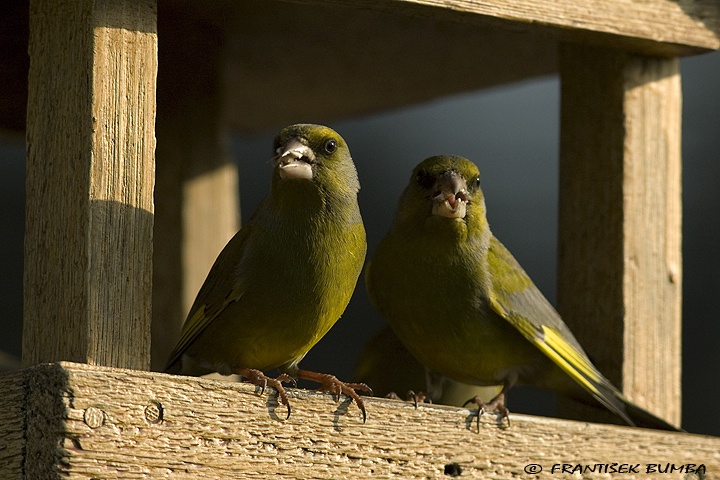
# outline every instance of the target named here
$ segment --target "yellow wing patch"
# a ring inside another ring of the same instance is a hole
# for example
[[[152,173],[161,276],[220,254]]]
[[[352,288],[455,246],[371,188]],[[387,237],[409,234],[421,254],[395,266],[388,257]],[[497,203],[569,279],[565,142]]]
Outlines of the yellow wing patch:
[[[558,332],[552,328],[542,325],[541,327],[544,335],[544,339],[537,339],[533,343],[558,365],[564,371],[587,390],[601,403],[624,419],[630,425],[634,425],[633,421],[628,417],[623,407],[619,394],[614,394],[615,390],[599,372],[573,346],[566,342]],[[601,391],[599,387],[603,388],[606,392]]]
[[[598,390],[593,382],[597,383],[601,380],[596,371],[576,349],[569,344],[553,329],[543,325],[541,327],[544,335],[544,339],[537,339],[534,343],[549,357],[569,375],[581,384],[596,396],[602,396],[601,392]]]
[[[490,304],[496,312],[515,326],[521,334],[538,348],[559,367],[585,389],[602,404],[623,418],[630,425],[634,425],[625,412],[621,405],[622,401],[613,394],[615,390],[588,360],[572,344],[568,343],[558,331],[546,325],[535,326],[523,316],[507,311],[496,298],[491,297]]]
[[[505,319],[516,318],[511,323],[518,329],[523,336],[535,345],[564,371],[584,387],[604,404],[608,404],[603,395],[596,386],[596,383],[602,383],[603,379],[592,365],[570,344],[554,329],[545,325],[539,327],[543,335],[539,336],[539,331],[531,322],[524,318],[520,318],[516,315],[507,311],[495,296],[490,296],[490,302],[492,308]]]

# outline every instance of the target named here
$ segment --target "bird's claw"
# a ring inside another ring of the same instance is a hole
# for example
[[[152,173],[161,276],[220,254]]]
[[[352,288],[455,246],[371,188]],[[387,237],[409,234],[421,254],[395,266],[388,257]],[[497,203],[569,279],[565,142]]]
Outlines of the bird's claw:
[[[408,390],[405,401],[409,402],[412,401],[416,410],[419,404],[424,403],[432,403],[431,398],[427,396],[424,392],[415,392],[412,390]],[[403,400],[394,392],[390,392],[384,397],[387,398],[397,400]]]
[[[356,402],[363,415],[363,423],[366,423],[367,415],[364,402],[357,392],[357,390],[371,394],[372,396],[373,392],[369,386],[363,383],[346,383],[339,380],[333,375],[303,370],[299,370],[296,375],[300,378],[322,384],[317,390],[323,392],[328,392],[338,397],[340,394],[344,394]]]
[[[488,402],[484,402],[480,396],[475,396],[466,401],[463,405],[463,407],[471,403],[478,405],[477,416],[477,426],[479,432],[480,426],[480,417],[486,412],[495,411],[501,416],[500,423],[503,419],[507,419],[508,427],[509,429],[510,425],[509,411],[505,405],[505,396],[504,392],[501,392]]]
[[[280,374],[277,378],[267,377],[262,371],[255,369],[243,369],[236,373],[249,380],[248,381],[251,383],[260,387],[261,389],[261,394],[264,394],[265,390],[268,385],[272,387],[276,390],[282,404],[287,407],[287,412],[286,421],[291,416],[291,408],[286,390],[281,383],[291,383],[295,388],[297,385],[295,379],[284,373]]]
[[[416,410],[418,408],[418,404],[425,403],[432,403],[432,400],[423,392],[414,392],[413,390],[409,390],[407,394],[407,401],[412,400]]]
[[[292,384],[293,388],[297,388],[297,383],[296,379],[285,373],[281,373],[278,377],[276,377],[277,380],[284,383],[288,383]]]

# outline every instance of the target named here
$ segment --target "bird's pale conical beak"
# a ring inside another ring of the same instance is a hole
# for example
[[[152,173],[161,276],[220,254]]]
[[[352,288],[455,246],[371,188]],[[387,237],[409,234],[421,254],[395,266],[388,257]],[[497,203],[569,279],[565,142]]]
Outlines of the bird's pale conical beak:
[[[276,165],[281,179],[313,179],[313,174],[312,164],[315,159],[315,155],[311,149],[297,138],[293,138],[277,149]]]
[[[464,218],[467,210],[468,194],[465,181],[461,176],[454,172],[447,172],[438,179],[433,187],[432,194],[433,201],[432,214],[452,218]]]

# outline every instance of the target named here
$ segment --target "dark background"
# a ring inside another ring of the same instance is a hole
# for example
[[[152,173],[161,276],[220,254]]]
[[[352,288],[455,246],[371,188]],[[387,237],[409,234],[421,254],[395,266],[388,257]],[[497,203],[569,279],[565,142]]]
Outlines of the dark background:
[[[445,152],[465,156],[478,163],[492,231],[513,253],[551,302],[555,297],[559,115],[559,79],[545,79],[456,96],[410,108],[364,117],[331,122],[310,118],[297,118],[297,122],[327,122],[347,140],[358,169],[361,183],[360,203],[368,235],[369,256],[388,228],[400,194],[414,165],[428,156]],[[682,59],[683,109],[683,427],[692,432],[720,435],[720,415],[716,412],[720,397],[720,314],[715,306],[720,288],[720,120],[720,52]],[[22,313],[22,238],[24,215],[24,145],[22,137],[0,137],[0,223],[4,227],[0,239],[0,293],[0,349],[19,357]],[[370,308],[361,281],[350,305],[340,321],[303,361],[302,367],[333,373],[346,380],[351,378],[354,365],[365,341],[381,328],[382,322]],[[245,220],[252,212],[269,188],[271,146],[276,130],[256,135],[235,135],[232,146],[239,164],[242,211]],[[511,411],[551,414],[552,398],[546,394],[513,392],[508,399]]]

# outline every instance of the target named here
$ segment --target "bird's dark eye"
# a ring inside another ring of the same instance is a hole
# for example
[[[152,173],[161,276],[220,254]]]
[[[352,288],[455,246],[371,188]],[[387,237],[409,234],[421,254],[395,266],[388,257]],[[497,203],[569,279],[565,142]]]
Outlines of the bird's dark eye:
[[[336,140],[332,139],[330,139],[325,142],[324,148],[326,152],[331,154],[335,152],[337,149],[337,144]]]
[[[417,171],[416,180],[417,182],[422,188],[429,189],[434,185],[434,180],[432,176],[428,172],[424,170]]]
[[[480,178],[481,177],[477,176],[474,182],[475,188],[479,188],[480,186]]]

